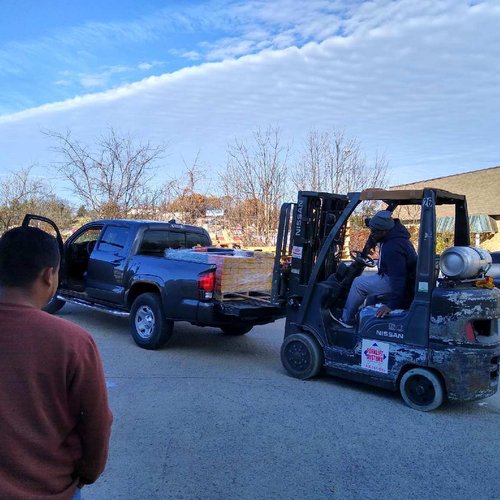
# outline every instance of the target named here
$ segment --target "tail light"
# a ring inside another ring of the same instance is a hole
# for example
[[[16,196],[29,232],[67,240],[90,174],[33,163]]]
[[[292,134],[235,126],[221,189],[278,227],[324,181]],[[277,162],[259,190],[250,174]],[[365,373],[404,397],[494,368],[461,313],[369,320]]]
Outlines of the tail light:
[[[474,329],[474,326],[472,322],[467,322],[465,326],[465,332],[467,341],[471,342],[475,342],[476,341],[476,337]]]
[[[493,344],[498,342],[500,338],[500,320],[498,319],[493,320],[489,319],[478,319],[467,322],[465,326],[465,336],[468,342],[478,342],[482,344]]]
[[[198,285],[200,300],[207,300],[212,299],[216,281],[215,270],[214,271],[210,271],[202,273],[198,275]]]

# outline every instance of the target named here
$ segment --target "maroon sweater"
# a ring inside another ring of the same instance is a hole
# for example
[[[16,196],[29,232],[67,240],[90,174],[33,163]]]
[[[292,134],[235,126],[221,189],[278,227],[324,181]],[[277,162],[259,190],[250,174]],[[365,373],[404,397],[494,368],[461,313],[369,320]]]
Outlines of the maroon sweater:
[[[103,471],[107,457],[112,418],[108,405],[106,388],[100,355],[91,336],[77,325],[29,306],[0,303],[0,499],[71,499],[77,484],[94,482]]]

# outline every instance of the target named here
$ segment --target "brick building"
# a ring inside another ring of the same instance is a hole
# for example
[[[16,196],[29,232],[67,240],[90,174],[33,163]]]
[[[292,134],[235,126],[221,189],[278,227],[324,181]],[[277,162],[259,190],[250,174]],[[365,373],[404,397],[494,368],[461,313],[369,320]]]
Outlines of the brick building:
[[[480,170],[425,180],[413,183],[392,186],[391,189],[421,189],[425,187],[433,187],[464,195],[466,196],[471,225],[471,233],[476,234],[476,241],[481,241],[481,246],[491,251],[500,249],[500,234],[498,230],[500,226],[500,166]],[[437,206],[438,229],[452,224],[454,215],[452,206]]]

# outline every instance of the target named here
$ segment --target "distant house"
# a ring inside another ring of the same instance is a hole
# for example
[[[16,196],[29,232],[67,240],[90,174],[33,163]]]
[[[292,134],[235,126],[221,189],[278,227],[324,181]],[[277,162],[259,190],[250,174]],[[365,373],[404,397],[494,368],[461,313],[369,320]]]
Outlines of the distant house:
[[[421,189],[425,187],[434,187],[466,196],[471,228],[471,233],[475,235],[476,243],[491,251],[500,249],[500,234],[498,230],[500,226],[500,166],[442,177],[424,180],[418,182],[394,186],[390,189]],[[437,206],[437,219],[438,230],[444,231],[448,227],[452,227],[454,217],[453,206]]]

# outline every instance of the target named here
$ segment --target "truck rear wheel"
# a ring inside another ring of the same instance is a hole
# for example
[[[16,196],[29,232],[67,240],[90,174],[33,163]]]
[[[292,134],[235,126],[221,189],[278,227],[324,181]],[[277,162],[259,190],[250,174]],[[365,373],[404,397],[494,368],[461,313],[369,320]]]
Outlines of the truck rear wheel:
[[[444,392],[443,385],[438,375],[428,369],[422,368],[412,368],[403,375],[400,381],[400,391],[403,399],[407,405],[414,409],[422,411],[430,411],[439,407],[442,403],[444,399]]]
[[[284,339],[281,349],[281,360],[283,365],[291,376],[301,379],[307,379],[318,375],[322,368],[324,361],[324,356],[322,348],[312,336],[304,333],[297,333],[289,336]]]
[[[253,325],[232,325],[230,326],[225,326],[221,327],[221,329],[224,335],[234,336],[238,336],[243,335],[251,331],[253,327]]]
[[[145,293],[138,296],[133,303],[130,314],[130,323],[131,333],[134,340],[139,347],[146,349],[154,350],[164,345],[172,335],[173,331],[174,322],[166,319],[163,311],[163,307],[159,295],[154,293]]]

